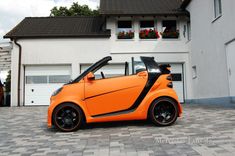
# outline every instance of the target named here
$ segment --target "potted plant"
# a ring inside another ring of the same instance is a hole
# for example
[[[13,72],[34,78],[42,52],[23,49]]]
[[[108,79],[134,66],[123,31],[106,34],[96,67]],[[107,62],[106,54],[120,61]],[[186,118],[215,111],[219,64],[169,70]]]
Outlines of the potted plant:
[[[179,30],[173,31],[165,30],[167,31],[161,32],[162,38],[179,38]]]
[[[128,31],[120,31],[117,36],[119,40],[120,39],[133,39],[134,37],[134,31],[130,30]]]
[[[154,29],[143,29],[141,30],[140,30],[139,34],[139,38],[144,39],[156,39],[160,37],[158,31]]]

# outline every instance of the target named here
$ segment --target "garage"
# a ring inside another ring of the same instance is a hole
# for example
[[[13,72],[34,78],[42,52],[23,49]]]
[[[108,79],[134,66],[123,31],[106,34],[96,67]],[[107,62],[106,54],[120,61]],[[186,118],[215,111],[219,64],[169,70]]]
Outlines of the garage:
[[[59,65],[53,66],[55,65],[51,66],[26,66],[25,69],[25,97],[24,102],[25,100],[25,106],[26,106],[49,105],[50,101],[50,97],[53,92],[60,87],[65,83],[69,82],[71,78],[71,66],[69,65]]]

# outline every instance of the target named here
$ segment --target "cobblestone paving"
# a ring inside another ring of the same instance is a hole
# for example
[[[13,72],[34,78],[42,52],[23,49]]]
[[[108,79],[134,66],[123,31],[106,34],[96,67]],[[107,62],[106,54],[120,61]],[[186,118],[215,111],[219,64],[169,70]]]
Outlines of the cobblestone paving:
[[[149,122],[139,121],[111,123],[107,123],[91,124],[76,132],[68,133],[63,133],[53,129],[48,129],[46,125],[46,119],[47,107],[41,107],[0,108],[0,155],[20,155],[24,156],[29,155],[77,155],[98,155],[102,156],[109,155],[123,156],[125,155],[129,156],[166,155],[190,155],[188,156],[204,155],[208,156],[213,155],[235,155],[235,109],[231,109],[208,107],[204,107],[192,105],[184,105],[184,112],[183,117],[179,119],[173,126],[167,127],[156,127]]]

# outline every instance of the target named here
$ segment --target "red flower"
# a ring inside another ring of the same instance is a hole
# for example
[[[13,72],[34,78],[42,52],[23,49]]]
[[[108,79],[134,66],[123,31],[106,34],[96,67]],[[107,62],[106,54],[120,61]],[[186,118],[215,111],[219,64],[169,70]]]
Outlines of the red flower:
[[[155,31],[156,37],[159,38],[160,38],[158,31]]]
[[[145,34],[147,37],[150,31],[149,29],[146,30],[145,28]]]

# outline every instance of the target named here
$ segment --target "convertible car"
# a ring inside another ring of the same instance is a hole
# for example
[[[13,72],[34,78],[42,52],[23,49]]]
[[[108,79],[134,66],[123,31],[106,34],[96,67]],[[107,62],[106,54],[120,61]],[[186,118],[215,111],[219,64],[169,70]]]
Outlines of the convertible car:
[[[169,65],[160,65],[154,61],[154,57],[141,57],[143,67],[137,70],[134,74],[130,75],[127,74],[128,67],[126,62],[125,72],[122,76],[108,77],[102,72],[102,68],[104,68],[112,58],[108,56],[93,64],[74,80],[55,91],[51,97],[51,103],[48,109],[48,128],[54,126],[60,130],[66,132],[74,131],[80,128],[84,123],[105,122],[131,120],[141,120],[150,119],[155,125],[162,126],[168,126],[173,124],[182,113],[182,108],[176,93],[173,89],[172,78]],[[101,77],[97,77],[96,72],[100,72]]]

